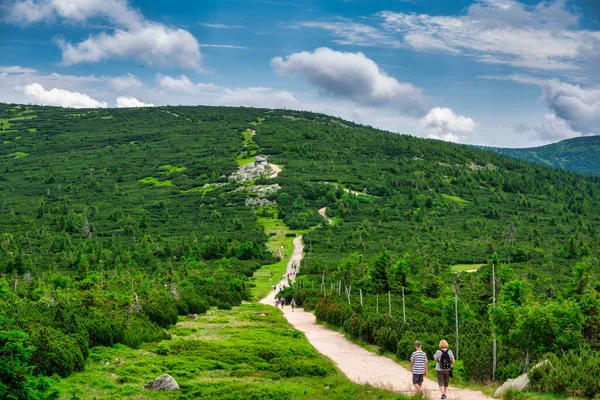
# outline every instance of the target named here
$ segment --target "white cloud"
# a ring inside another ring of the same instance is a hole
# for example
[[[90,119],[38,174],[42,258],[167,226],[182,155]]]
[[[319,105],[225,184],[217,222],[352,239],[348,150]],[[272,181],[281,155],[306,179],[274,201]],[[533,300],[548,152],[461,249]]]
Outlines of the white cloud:
[[[200,45],[191,33],[186,30],[166,26],[164,24],[146,20],[138,11],[130,7],[127,0],[16,0],[11,3],[10,11],[5,19],[6,22],[28,24],[44,21],[53,21],[60,18],[70,22],[83,23],[92,18],[106,19],[117,27],[110,33],[102,32],[76,44],[69,43],[63,40],[57,40],[63,52],[62,62],[66,65],[82,63],[94,63],[113,58],[137,60],[152,65],[163,65],[194,69],[199,69],[201,60]]]
[[[293,26],[329,30],[336,38],[335,43],[344,45],[404,47],[418,51],[439,52],[456,55],[461,54],[483,63],[508,65],[514,67],[550,71],[576,71],[588,66],[595,66],[600,58],[600,32],[577,28],[578,16],[567,9],[566,0],[555,0],[541,1],[536,5],[527,5],[515,0],[476,0],[466,11],[465,15],[447,16],[383,11],[374,15],[381,21],[378,27],[346,20],[332,21],[306,21]]]
[[[191,69],[199,67],[200,55],[199,44],[187,30],[169,28],[161,24],[149,23],[141,28],[133,31],[117,29],[113,34],[101,33],[75,45],[62,41],[58,41],[63,53],[63,64],[68,65],[83,63],[94,63],[112,58],[135,59],[151,65],[177,66]]]
[[[250,87],[246,88],[224,89],[220,94],[216,100],[217,104],[236,106],[248,106],[274,108],[298,108],[299,104],[293,93],[286,91],[279,91],[269,87]]]
[[[61,106],[71,108],[105,108],[108,106],[106,102],[98,101],[90,97],[86,94],[55,88],[46,91],[43,86],[37,83],[33,83],[26,86],[22,89],[26,96],[27,96],[35,102],[44,105]]]
[[[144,103],[133,97],[125,96],[119,96],[116,100],[116,107],[118,108],[122,108],[145,107],[154,107],[154,104],[150,103]]]
[[[81,23],[95,17],[108,17],[110,21],[118,24],[122,26],[135,26],[141,24],[143,17],[136,11],[129,6],[127,0],[13,0],[9,5],[6,20],[13,23],[30,24],[39,22],[52,21],[61,18]]]
[[[539,139],[545,142],[553,142],[570,138],[581,136],[581,133],[573,130],[567,121],[558,117],[554,114],[548,112],[541,121],[533,124],[521,124],[516,127],[516,131],[522,133],[530,133],[534,139]]]
[[[573,130],[578,131],[585,135],[594,134],[600,134],[600,89],[589,88],[585,89],[577,85],[573,85],[553,79],[545,81],[541,84],[542,93],[541,100],[556,116],[562,120],[567,121],[569,125]]]
[[[123,92],[142,87],[143,83],[134,75],[130,73],[116,77],[111,78],[107,78],[111,88],[118,92]]]
[[[600,88],[584,88],[579,85],[574,85],[554,79],[543,79],[525,75],[514,74],[501,76],[486,75],[481,77],[486,79],[507,80],[525,84],[537,85],[541,88],[541,94],[540,101],[547,107],[552,114],[545,115],[544,120],[535,125],[518,125],[517,132],[534,132],[536,137],[548,139],[600,134]]]
[[[207,84],[203,83],[195,83],[191,82],[188,76],[182,75],[178,78],[174,78],[170,76],[166,76],[158,73],[157,77],[157,81],[160,87],[171,92],[178,93],[196,94],[203,91],[213,91],[219,88],[219,87],[211,83]]]
[[[564,2],[541,3],[534,7],[527,7],[518,2],[494,0],[475,3],[468,10],[467,15],[453,17],[398,13],[386,11],[378,14],[384,21],[383,25],[385,29],[400,34],[408,47],[421,51],[439,51],[472,56],[478,61],[486,63],[501,64],[532,69],[551,70],[574,70],[580,68],[579,60],[586,57],[586,50],[591,47],[590,32],[567,28],[577,23],[577,18],[564,9]]]
[[[245,28],[245,26],[237,25],[230,25],[219,23],[199,23],[199,25],[209,28],[216,29],[228,29]]]
[[[360,105],[375,107],[384,106],[392,108],[401,113],[419,116],[425,114],[430,101],[423,93],[421,89],[407,83],[402,83],[382,71],[374,61],[368,58],[362,53],[354,53],[334,51],[328,48],[318,48],[312,53],[306,52],[294,53],[284,58],[276,57],[271,60],[271,65],[280,75],[291,76],[303,75],[313,85],[326,94],[349,99]]]
[[[276,108],[298,108],[299,104],[293,93],[286,91],[281,91],[268,87],[225,88],[209,83],[194,83],[187,76],[173,77],[159,74],[156,79],[159,87],[165,91],[169,96],[174,96],[179,99],[177,104],[203,104],[237,106],[246,106]],[[178,97],[185,94],[185,98]]]
[[[356,23],[346,19],[342,19],[334,22],[312,21],[305,21],[292,26],[292,28],[313,28],[327,30],[339,38],[333,41],[341,45],[374,46],[381,45],[392,47],[402,47],[401,42],[391,37],[378,29],[365,24]]]
[[[452,109],[443,107],[435,107],[430,110],[427,115],[422,118],[418,123],[417,130],[420,134],[430,138],[456,142],[463,142],[465,138],[475,133],[475,128],[476,124],[474,120],[468,117],[461,115],[457,115]]]
[[[29,68],[26,68],[18,66],[0,66],[0,73],[13,74],[33,74],[37,72],[37,70]]]

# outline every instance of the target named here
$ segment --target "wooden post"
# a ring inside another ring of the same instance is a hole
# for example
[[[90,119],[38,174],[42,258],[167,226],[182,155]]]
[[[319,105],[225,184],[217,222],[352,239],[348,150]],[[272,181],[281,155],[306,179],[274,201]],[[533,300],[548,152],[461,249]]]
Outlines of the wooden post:
[[[406,324],[406,320],[405,303],[405,291],[403,286],[402,288],[402,293],[403,311],[403,316],[404,324]]]
[[[376,311],[378,315],[379,312],[379,307],[378,296],[378,292],[376,295]]]
[[[456,352],[456,357],[455,357],[458,361],[459,357],[459,333],[458,312],[458,305],[457,301],[458,297],[458,282],[456,279],[455,284],[455,328],[456,342],[455,346]]]
[[[497,342],[495,333],[494,331],[492,335],[493,337],[493,354],[492,377],[492,381],[495,381],[495,373],[497,365]],[[495,266],[493,263],[492,268],[492,275],[493,297],[493,309],[497,308],[496,307],[496,296],[495,273]]]
[[[359,289],[360,299],[360,304],[362,307],[363,303],[362,290],[363,289]]]
[[[389,310],[389,314],[391,318],[392,315],[391,298],[391,294],[389,290],[388,292],[388,296]]]
[[[325,298],[326,296],[326,291],[324,279],[325,271],[323,271],[322,279],[322,283],[321,284],[323,289],[324,295]]]
[[[351,287],[345,287],[348,301],[349,306],[351,303],[350,297]]]

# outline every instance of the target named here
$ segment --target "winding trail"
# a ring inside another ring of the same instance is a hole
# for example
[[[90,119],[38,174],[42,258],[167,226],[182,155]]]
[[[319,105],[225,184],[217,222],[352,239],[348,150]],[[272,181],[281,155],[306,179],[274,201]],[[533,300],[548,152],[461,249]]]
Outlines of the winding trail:
[[[324,207],[318,210],[319,215],[320,215],[326,220],[329,225],[332,225],[333,223],[332,219],[328,217],[327,218],[326,211],[327,207]]]
[[[278,175],[282,170],[283,169],[279,166],[271,163],[269,163],[270,168],[274,171],[273,174],[270,175],[269,178],[276,178]]]
[[[286,318],[295,328],[303,332],[311,344],[321,353],[331,359],[346,376],[355,383],[366,384],[400,393],[411,394],[415,393],[412,383],[412,373],[390,359],[368,351],[346,339],[343,334],[328,329],[316,323],[316,316],[299,308],[294,313],[288,305],[283,311]],[[480,392],[467,389],[454,388],[450,386],[447,394],[449,399],[476,400],[493,399]],[[288,263],[287,271],[290,271],[292,264],[300,265],[303,249],[302,236],[297,236],[293,242],[295,247],[294,252]],[[426,378],[423,385],[423,391],[430,398],[439,398],[440,392],[437,383],[430,379]],[[271,292],[268,296],[261,300],[260,303],[274,305],[276,292]],[[288,285],[287,276],[280,283]]]

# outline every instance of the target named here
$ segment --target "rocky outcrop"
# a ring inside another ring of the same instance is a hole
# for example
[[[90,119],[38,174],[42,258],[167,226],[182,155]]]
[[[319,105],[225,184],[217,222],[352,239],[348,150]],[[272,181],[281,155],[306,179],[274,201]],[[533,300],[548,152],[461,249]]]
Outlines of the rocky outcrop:
[[[168,374],[164,374],[143,386],[143,390],[167,391],[179,390],[179,386],[175,379]]]
[[[529,384],[529,378],[527,373],[525,373],[514,379],[509,379],[503,383],[500,387],[497,388],[494,394],[494,397],[501,397],[507,390],[512,389],[519,391],[523,391]],[[544,365],[550,361],[546,360],[539,363],[532,367],[530,371],[534,369]]]
[[[229,176],[229,180],[233,180],[237,181],[242,182],[258,178],[265,175],[269,175],[273,172],[268,162],[267,156],[263,155],[257,155],[254,162],[250,163],[239,168],[239,170]]]
[[[240,187],[234,190],[234,192],[243,191],[249,192],[251,196],[246,199],[245,204],[246,206],[255,208],[258,207],[277,204],[276,201],[267,199],[268,196],[275,193],[281,189],[280,185],[276,184],[270,185],[256,185],[248,187]]]

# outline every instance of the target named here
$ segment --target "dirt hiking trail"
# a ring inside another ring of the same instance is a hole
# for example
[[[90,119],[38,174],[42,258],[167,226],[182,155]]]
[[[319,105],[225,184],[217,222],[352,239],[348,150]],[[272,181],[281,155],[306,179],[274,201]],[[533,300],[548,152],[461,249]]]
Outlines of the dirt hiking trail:
[[[332,225],[333,223],[332,219],[328,217],[327,218],[326,211],[327,207],[324,207],[318,210],[319,215],[321,215],[326,221],[329,225]]]
[[[412,384],[412,373],[408,370],[387,358],[368,351],[346,339],[343,334],[328,329],[316,323],[316,316],[299,308],[293,313],[290,306],[285,306],[283,311],[286,318],[295,328],[303,332],[314,347],[321,353],[331,359],[346,376],[355,383],[366,384],[400,393],[409,394],[416,393]],[[447,399],[474,400],[493,399],[480,392],[467,389],[453,388],[451,380],[447,395]],[[294,239],[294,252],[288,263],[287,272],[291,270],[293,263],[299,267],[303,252],[302,235]],[[441,395],[437,382],[427,378],[423,382],[423,392],[429,399],[439,399]],[[266,304],[274,305],[276,292],[272,292],[259,302]],[[280,283],[288,285],[287,276]]]

